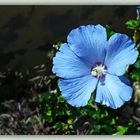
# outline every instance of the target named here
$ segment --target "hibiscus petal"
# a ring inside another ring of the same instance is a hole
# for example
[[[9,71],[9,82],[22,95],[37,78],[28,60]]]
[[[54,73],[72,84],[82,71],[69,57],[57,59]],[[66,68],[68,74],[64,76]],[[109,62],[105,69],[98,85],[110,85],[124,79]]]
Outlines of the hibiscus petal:
[[[80,27],[73,30],[69,34],[67,39],[70,47],[75,53],[77,55],[84,60],[86,60],[88,64],[93,66],[97,61],[103,62],[105,57],[105,48],[107,44],[107,37],[106,30],[103,26],[99,25],[93,26],[95,25],[90,25],[86,26],[80,26]]]
[[[87,75],[89,76],[85,76],[80,78],[71,79],[67,80],[60,79],[58,84],[63,97],[67,100],[67,102],[73,106],[77,107],[82,106],[83,106],[87,105],[88,101],[90,98],[91,94],[94,90],[97,84],[97,79],[91,76],[92,75]]]
[[[70,48],[67,44],[62,44],[61,48],[60,48],[59,52],[56,53],[56,55],[53,59],[53,67],[52,69],[53,73],[56,73],[56,75],[62,78],[75,78],[83,76],[88,75],[90,74],[90,70],[91,68],[89,67],[80,60],[81,59],[77,57]]]
[[[123,76],[119,76],[119,78],[121,81],[127,85],[130,85],[130,80]]]
[[[135,44],[133,42],[127,35],[117,33],[115,34],[109,39],[108,43],[107,52],[105,60],[105,66],[106,64],[108,68],[108,72],[112,74],[117,75],[119,76],[124,74],[126,70],[126,68],[129,64],[133,64],[136,60],[138,56],[138,52],[135,47]]]
[[[107,74],[105,78],[105,84],[102,84],[102,82],[99,82],[97,88],[97,92],[95,101],[104,105],[109,106],[114,109],[116,109],[120,107],[124,104],[125,101],[129,101],[131,99],[133,90],[132,88],[121,81],[119,77],[108,74]]]

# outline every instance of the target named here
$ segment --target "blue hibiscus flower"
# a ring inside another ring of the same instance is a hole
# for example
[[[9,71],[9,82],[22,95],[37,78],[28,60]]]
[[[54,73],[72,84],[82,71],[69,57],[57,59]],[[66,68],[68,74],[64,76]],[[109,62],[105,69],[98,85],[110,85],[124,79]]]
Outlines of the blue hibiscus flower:
[[[79,28],[72,30],[69,34],[67,38],[68,43],[62,44],[59,50],[56,55],[53,59],[53,73],[54,73],[61,78],[58,83],[62,95],[67,101],[71,105],[76,107],[83,106],[87,105],[88,101],[90,98],[93,91],[97,88],[95,100],[97,102],[115,109],[119,107],[125,103],[123,102],[130,100],[132,96],[133,89],[129,85],[130,83],[128,79],[122,76],[125,72],[128,65],[133,64],[136,60],[138,56],[138,52],[135,47],[135,45],[131,39],[126,35],[117,33],[111,36],[107,42],[107,37],[106,30],[103,26],[99,25],[93,26],[95,25],[89,25],[87,26],[80,26]]]

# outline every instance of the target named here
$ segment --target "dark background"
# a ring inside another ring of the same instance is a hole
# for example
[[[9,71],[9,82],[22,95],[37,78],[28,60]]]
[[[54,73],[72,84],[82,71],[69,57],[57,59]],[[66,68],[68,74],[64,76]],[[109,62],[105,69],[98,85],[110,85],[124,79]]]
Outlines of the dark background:
[[[69,32],[74,28],[76,28],[81,25],[94,24],[101,24],[104,26],[107,24],[111,26],[116,32],[125,33],[132,37],[133,32],[126,28],[125,23],[128,20],[136,18],[136,6],[0,6],[0,71],[3,71],[9,68],[14,70],[18,70],[23,71],[27,68],[30,68],[40,64],[45,63],[48,67],[49,74],[51,70],[51,64],[47,57],[47,51],[51,49],[52,45],[60,41],[66,42],[66,38]]]

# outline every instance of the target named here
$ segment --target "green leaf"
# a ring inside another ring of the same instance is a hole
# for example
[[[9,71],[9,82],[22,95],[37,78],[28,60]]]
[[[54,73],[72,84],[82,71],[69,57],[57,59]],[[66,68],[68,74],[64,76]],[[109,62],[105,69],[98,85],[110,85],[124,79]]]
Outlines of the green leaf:
[[[122,135],[126,133],[128,129],[127,127],[122,126],[118,126],[117,128],[118,132],[114,134],[118,135]]]
[[[52,59],[54,57],[55,53],[53,49],[49,51],[48,51],[47,55],[49,59]]]
[[[46,116],[51,116],[52,115],[52,111],[50,110],[49,109],[46,113]]]
[[[134,32],[133,39],[136,44],[140,41],[140,28],[138,31],[137,28]],[[137,45],[136,47],[138,47]]]
[[[139,80],[140,78],[140,68],[138,68],[134,70],[131,74],[131,78],[134,80]]]
[[[91,106],[93,105],[93,99],[92,98],[88,101],[88,105]]]
[[[53,118],[50,116],[45,116],[45,118],[46,122],[50,122],[49,123],[53,122]]]
[[[102,112],[101,117],[102,118],[107,117],[108,116],[108,112],[106,110],[104,114]]]
[[[106,25],[107,38],[108,41],[110,37],[114,34],[115,34],[115,33],[109,25]]]
[[[58,101],[59,102],[64,102],[65,100],[63,96],[59,96]]]
[[[96,124],[96,126],[95,126],[90,130],[90,134],[93,134],[91,135],[96,134],[100,134],[101,130],[101,128],[102,128],[100,124]]]
[[[68,119],[68,121],[67,121],[69,125],[73,124],[73,120],[72,119]]]
[[[136,20],[130,20],[126,22],[127,28],[135,30],[136,29],[140,28],[140,21]]]
[[[93,117],[97,114],[95,113],[96,111],[93,107],[89,106],[85,108],[84,108],[81,113],[86,116],[87,115]]]
[[[114,118],[112,118],[111,123],[111,125],[115,125],[116,123]]]
[[[57,111],[57,115],[61,116],[65,114],[65,111],[59,108],[58,113]]]
[[[139,60],[133,65],[137,68],[140,68],[140,60]]]
[[[69,129],[68,128],[68,124],[65,124],[64,127],[65,130]]]
[[[62,41],[58,41],[57,44],[58,48],[60,48],[62,44]]]
[[[66,110],[66,113],[69,117],[71,114],[70,110]]]
[[[102,126],[102,131],[105,132],[107,133],[105,134],[112,134],[113,130],[111,126],[109,125],[105,125],[107,124],[103,125]]]
[[[137,47],[139,50],[140,46],[140,43],[136,45],[136,49]]]
[[[65,124],[61,122],[57,122],[55,125],[55,129],[59,130],[63,130],[65,125]]]

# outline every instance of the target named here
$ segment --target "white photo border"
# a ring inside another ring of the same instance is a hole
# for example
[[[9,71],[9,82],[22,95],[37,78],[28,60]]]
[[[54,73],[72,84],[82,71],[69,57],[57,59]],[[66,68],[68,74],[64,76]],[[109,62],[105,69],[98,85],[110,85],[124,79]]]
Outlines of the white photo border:
[[[0,0],[0,5],[140,5],[140,0]]]
[[[0,5],[140,5],[140,0],[75,0],[77,1],[73,0],[0,0]],[[130,139],[136,140],[140,139],[140,136],[136,135],[117,136],[105,135],[88,135],[84,136],[82,135],[76,136],[72,135],[66,136],[68,135],[59,136],[61,135],[39,135],[31,135],[26,136],[24,135],[18,135],[5,136],[1,135],[0,138],[0,140],[16,140],[14,139],[23,140],[39,140],[37,139],[46,140],[59,140],[57,139],[64,140],[97,140],[107,140],[111,139],[116,140],[132,140]]]

